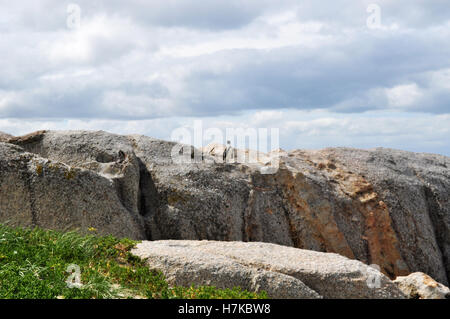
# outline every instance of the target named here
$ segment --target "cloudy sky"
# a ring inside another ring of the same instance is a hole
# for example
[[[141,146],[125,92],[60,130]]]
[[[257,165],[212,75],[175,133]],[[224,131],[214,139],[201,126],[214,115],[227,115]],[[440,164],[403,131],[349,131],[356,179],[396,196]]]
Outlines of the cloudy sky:
[[[169,140],[175,128],[192,126],[195,120],[202,120],[203,126],[224,129],[229,127],[280,128],[280,147],[315,149],[330,146],[347,146],[363,148],[386,147],[450,155],[450,6],[448,0],[336,0],[332,1],[284,0],[153,0],[63,1],[59,0],[13,1],[0,0],[0,130],[17,135],[40,129],[74,129],[105,130],[118,133],[138,133]]]

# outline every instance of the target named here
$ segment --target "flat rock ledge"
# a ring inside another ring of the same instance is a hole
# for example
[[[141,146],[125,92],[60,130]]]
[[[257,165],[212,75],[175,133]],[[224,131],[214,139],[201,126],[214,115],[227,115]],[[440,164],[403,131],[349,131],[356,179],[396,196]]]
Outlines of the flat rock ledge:
[[[144,241],[140,243],[132,250],[132,254],[145,260],[148,266],[152,269],[162,271],[170,285],[187,286],[194,286],[208,285],[223,289],[237,287],[255,292],[266,291],[270,298],[293,298],[298,299],[339,298],[402,299],[406,297],[396,284],[376,269],[356,260],[352,260],[334,253],[325,253],[259,242],[229,242],[207,241],[171,240],[161,241]]]

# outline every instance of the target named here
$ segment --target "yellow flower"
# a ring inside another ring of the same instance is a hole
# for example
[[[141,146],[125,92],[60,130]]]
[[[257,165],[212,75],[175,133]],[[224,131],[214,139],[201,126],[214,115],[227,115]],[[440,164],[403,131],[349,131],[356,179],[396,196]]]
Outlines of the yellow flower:
[[[89,227],[88,230],[89,231],[93,232],[97,231],[97,229],[93,227]]]

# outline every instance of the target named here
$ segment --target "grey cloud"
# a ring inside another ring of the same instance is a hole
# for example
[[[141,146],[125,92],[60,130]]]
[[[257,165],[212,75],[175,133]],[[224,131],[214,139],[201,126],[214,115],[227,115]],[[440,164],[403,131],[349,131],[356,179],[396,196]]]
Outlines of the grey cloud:
[[[413,28],[421,28],[438,25],[449,22],[450,12],[450,7],[447,0],[398,0],[394,1],[386,0],[364,0],[360,1],[348,0],[337,0],[320,5],[314,0],[297,1],[293,0],[248,0],[244,1],[236,0],[219,0],[209,1],[187,0],[151,0],[147,1],[137,0],[122,1],[116,0],[91,1],[85,0],[69,1],[43,0],[25,3],[0,0],[0,6],[8,9],[0,13],[0,30],[13,30],[21,27],[36,31],[46,31],[66,28],[67,12],[67,4],[72,3],[78,4],[82,11],[82,19],[88,19],[100,14],[106,14],[129,19],[145,25],[207,29],[215,31],[240,28],[250,23],[265,13],[289,10],[296,13],[300,21],[326,21],[330,26],[341,27],[347,26],[356,27],[364,26],[369,15],[367,11],[368,6],[374,3],[380,6],[382,22],[388,25],[393,24]]]
[[[239,28],[249,23],[263,11],[265,1],[236,1],[232,0],[224,1],[196,1],[192,0],[186,1],[177,1],[170,0],[166,1],[151,1],[140,10],[133,13],[141,22],[165,26],[177,26],[202,28],[214,30]]]
[[[11,27],[0,39],[1,60],[0,92],[13,93],[20,98],[0,103],[0,117],[31,118],[121,118],[134,119],[177,116],[199,116],[237,114],[243,110],[292,108],[309,110],[328,109],[343,113],[361,112],[390,108],[383,89],[415,82],[424,93],[423,97],[404,109],[412,112],[449,113],[449,93],[445,88],[439,87],[426,76],[429,72],[450,68],[450,30],[443,28],[440,33],[424,27],[413,31],[372,31],[365,28],[365,2],[357,6],[354,1],[339,1],[320,7],[316,2],[298,2],[284,1],[276,5],[269,1],[250,1],[243,3],[235,1],[205,2],[189,0],[184,1],[148,2],[132,1],[125,4],[116,1],[100,2],[78,1],[87,19],[105,11],[110,19],[115,14],[130,18],[133,28],[120,33],[120,25],[116,26],[119,32],[108,37],[94,35],[87,39],[91,55],[85,60],[75,60],[50,58],[43,53],[42,43],[58,44],[70,31],[48,31],[55,25],[52,21],[61,21],[60,12],[65,13],[65,3],[47,1],[41,6],[34,5],[37,15],[41,15],[54,4],[40,26],[39,19],[26,27],[33,29],[43,29],[38,32],[15,31]],[[198,40],[213,35],[220,39],[224,29],[234,29],[242,27],[268,11],[276,12],[289,5],[298,13],[300,19],[306,16],[332,26],[339,22],[354,21],[349,16],[358,16],[358,27],[354,27],[350,36],[345,29],[324,28],[320,33],[331,38],[317,47],[308,47],[300,44],[273,49],[233,49],[187,58],[159,57],[154,53],[171,40],[163,38],[168,34],[153,25],[176,26],[180,33],[187,32],[183,27],[199,28],[193,37]],[[401,1],[394,6],[391,2],[379,1],[384,14],[395,12],[407,24],[418,25],[429,20],[428,26],[446,21],[439,14],[443,2],[439,1],[429,5],[421,1],[409,2]],[[28,21],[34,10],[15,3],[11,22]],[[44,81],[42,77],[68,73],[81,68],[92,69],[92,74],[80,77],[63,76],[60,80]],[[113,101],[104,98],[115,94],[126,102],[137,104],[128,107],[140,111],[132,113],[122,107],[115,109]],[[405,5],[414,8],[424,8],[423,14],[402,13],[401,8]],[[139,28],[132,23],[139,19]],[[3,10],[0,17],[6,17]]]
[[[65,83],[52,86],[41,82],[45,94],[36,94],[26,100],[24,105],[16,104],[2,111],[2,116],[18,117],[22,116],[75,117],[99,117],[103,118],[132,117],[132,115],[109,109],[106,113],[99,103],[99,96],[110,90],[119,90],[130,96],[143,95],[150,99],[165,98],[170,100],[177,106],[175,115],[189,115],[200,116],[226,114],[234,114],[245,109],[272,109],[283,108],[306,109],[331,109],[341,112],[360,112],[376,109],[385,109],[389,107],[385,97],[379,90],[414,81],[424,87],[429,79],[420,74],[441,68],[450,68],[449,48],[441,45],[441,50],[435,50],[435,43],[440,41],[439,37],[424,39],[423,35],[417,34],[392,36],[385,38],[378,38],[365,34],[350,44],[335,44],[322,47],[320,55],[316,50],[299,47],[274,49],[269,51],[251,50],[234,50],[172,62],[188,69],[186,76],[172,76],[172,80],[183,87],[183,91],[171,92],[166,83],[156,80],[151,83],[144,79],[155,72],[170,72],[173,65],[152,67],[148,72],[123,68],[138,68],[142,60],[135,61],[118,69],[110,68],[87,79],[64,79]],[[425,101],[411,106],[411,111],[423,111],[435,113],[449,113],[448,93],[429,89]],[[147,112],[139,114],[139,118],[161,116],[150,104]],[[232,69],[218,72],[214,69],[217,64],[232,64]],[[41,106],[30,111],[27,104],[30,100]],[[138,78],[131,77],[136,71]]]
[[[241,109],[282,108],[312,109],[317,108],[333,108],[338,111],[345,112],[365,111],[373,109],[384,109],[388,107],[386,99],[379,91],[380,88],[388,88],[406,83],[427,71],[450,67],[450,43],[446,47],[441,37],[421,34],[395,35],[385,38],[377,38],[366,34],[358,38],[349,45],[332,45],[322,48],[320,54],[315,50],[306,50],[300,47],[287,49],[283,48],[266,52],[251,51],[241,52],[230,52],[209,57],[212,60],[222,59],[226,61],[233,61],[234,67],[232,71],[219,74],[205,70],[203,66],[199,66],[200,70],[195,70],[185,81],[189,84],[187,89],[192,94],[196,93],[197,101],[194,109],[198,110],[200,114],[209,111],[233,112]],[[430,99],[430,104],[411,110],[439,113],[446,113],[450,111],[449,107]],[[435,43],[442,43],[440,50],[436,50]],[[209,65],[203,60],[201,65]],[[339,58],[335,57],[339,51]]]
[[[335,27],[342,27],[346,26],[357,27],[365,26],[368,17],[373,11],[367,12],[369,5],[374,4],[379,5],[381,16],[381,23],[387,26],[394,24],[399,26],[418,29],[428,27],[444,24],[450,20],[450,7],[447,0],[417,0],[413,1],[409,0],[398,0],[394,1],[388,0],[364,0],[360,1],[348,0],[337,0],[321,5],[317,5],[317,1],[309,0],[305,1],[298,1],[296,11],[298,18],[302,21],[327,21],[331,25]]]
[[[397,23],[400,25],[416,28],[428,27],[442,24],[450,21],[450,7],[448,1],[444,0],[435,0],[431,1],[423,0],[410,1],[406,0],[393,1],[383,0],[380,4],[388,23]]]
[[[31,29],[37,31],[46,31],[66,28],[67,12],[67,7],[69,3],[77,4],[81,8],[82,20],[91,18],[96,15],[105,13],[114,16],[130,19],[141,24],[168,27],[185,27],[197,29],[222,30],[239,28],[250,23],[256,18],[268,10],[279,9],[295,2],[291,0],[281,0],[277,1],[265,0],[248,0],[244,1],[234,0],[219,0],[209,1],[187,0],[151,0],[147,1],[137,0],[122,1],[116,0],[93,1],[83,0],[70,1],[46,0],[24,4],[1,0],[0,5],[4,7],[8,6],[8,13],[0,13],[0,30],[12,30],[17,27]]]

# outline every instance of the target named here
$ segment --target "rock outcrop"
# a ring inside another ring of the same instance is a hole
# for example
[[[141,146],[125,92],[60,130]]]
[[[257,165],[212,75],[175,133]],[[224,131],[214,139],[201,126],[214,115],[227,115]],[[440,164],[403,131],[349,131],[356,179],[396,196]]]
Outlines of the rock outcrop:
[[[429,276],[423,273],[419,272],[415,272],[407,276],[403,276],[397,277],[394,282],[399,288],[408,298],[413,299],[450,299],[450,289],[447,287],[437,282]]]
[[[31,153],[24,152],[22,148],[11,144],[0,143],[0,217],[2,222],[12,225],[29,226],[39,226],[44,228],[64,230],[98,228],[102,234],[112,233],[118,236],[131,236],[140,239],[146,238],[145,233],[140,216],[136,215],[132,210],[128,210],[120,199],[114,180],[100,175],[90,170],[69,166],[64,163],[47,159]]]
[[[438,155],[414,153],[388,149],[361,150],[346,148],[333,148],[316,151],[279,151],[267,156],[280,155],[279,169],[270,174],[261,174],[264,163],[248,164],[220,162],[215,152],[219,147],[210,148],[204,154],[188,146],[141,136],[122,136],[103,132],[67,131],[41,131],[21,137],[8,138],[6,143],[0,143],[0,221],[8,220],[17,224],[38,226],[61,229],[96,227],[99,232],[150,240],[173,239],[265,242],[311,250],[335,253],[370,264],[379,264],[383,273],[392,278],[421,270],[447,286],[450,272],[450,158]],[[192,163],[177,163],[171,156],[177,148],[181,151],[188,150],[187,157]]]
[[[9,141],[9,139],[13,138],[13,136],[9,134],[5,133],[1,131],[0,132],[0,142],[5,142]]]
[[[377,270],[356,260],[351,260],[338,254],[317,252],[264,243],[223,242],[205,241],[145,241],[139,244],[131,253],[143,259],[151,269],[162,271],[170,284],[179,286],[202,285],[209,285],[221,288],[227,288],[240,287],[254,292],[266,291],[271,298],[378,298],[400,299],[405,297],[393,282]]]

